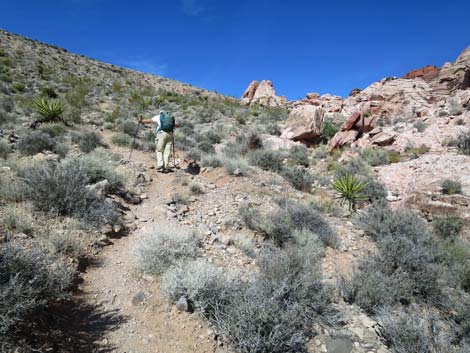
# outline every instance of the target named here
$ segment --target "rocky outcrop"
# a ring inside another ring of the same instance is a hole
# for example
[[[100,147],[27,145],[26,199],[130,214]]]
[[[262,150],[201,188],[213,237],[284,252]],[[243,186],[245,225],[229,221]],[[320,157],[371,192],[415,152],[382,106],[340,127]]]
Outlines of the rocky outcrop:
[[[300,145],[300,143],[284,138],[276,136],[264,134],[262,136],[261,134],[262,144],[263,148],[270,150],[276,151],[279,150],[288,150]]]
[[[304,99],[293,102],[292,106],[295,107],[303,105],[314,105],[312,106],[320,107],[327,113],[341,112],[343,108],[343,99],[339,96],[328,94],[321,95],[321,96],[317,93],[308,93]]]
[[[438,77],[440,69],[435,66],[429,65],[422,68],[413,70],[409,72],[401,78],[408,79],[415,79],[420,78],[427,82],[431,81],[437,77]]]
[[[444,64],[438,76],[433,84],[433,88],[441,95],[448,95],[459,89],[463,90],[469,88],[470,88],[470,46],[461,53],[455,62]]]
[[[427,115],[434,111],[434,104],[437,100],[429,83],[420,79],[413,80],[407,79],[387,78],[374,83],[358,93],[345,99],[343,109],[343,114],[350,115],[357,111],[368,112],[375,116],[389,117],[404,116],[413,117]]]
[[[341,147],[346,145],[350,145],[356,141],[362,134],[372,131],[375,127],[376,117],[372,116],[368,113],[355,112],[344,122],[339,131],[335,135],[328,143],[328,151],[331,152],[336,148]]]
[[[325,113],[323,109],[312,105],[302,105],[294,108],[290,113],[285,125],[284,131],[282,133],[281,138],[297,141],[309,144],[314,142],[322,135],[324,123],[324,115]]]
[[[280,97],[276,95],[272,82],[268,80],[264,80],[260,82],[255,80],[250,83],[248,87],[243,94],[241,99],[241,103],[245,105],[249,106],[257,104],[265,106],[275,107],[284,105],[288,102],[285,97]]]

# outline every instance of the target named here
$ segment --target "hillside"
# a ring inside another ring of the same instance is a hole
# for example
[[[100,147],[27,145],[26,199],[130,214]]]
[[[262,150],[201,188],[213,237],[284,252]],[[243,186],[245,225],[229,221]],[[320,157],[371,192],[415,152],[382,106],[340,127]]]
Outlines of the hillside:
[[[302,101],[290,102],[276,96],[271,82],[252,83],[240,101],[175,81],[106,64],[0,30],[0,350],[6,352],[253,352],[403,353],[446,352],[470,352],[470,170],[469,51],[442,68],[416,70],[402,78],[388,78],[353,92],[348,98],[310,93]],[[136,124],[139,115],[152,116],[162,109],[173,113],[181,127],[175,131],[176,152],[171,173],[158,173],[155,168],[155,128]]]

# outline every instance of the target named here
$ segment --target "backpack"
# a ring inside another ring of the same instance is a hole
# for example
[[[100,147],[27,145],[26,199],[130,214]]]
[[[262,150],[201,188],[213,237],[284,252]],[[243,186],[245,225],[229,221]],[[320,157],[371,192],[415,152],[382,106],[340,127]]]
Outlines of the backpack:
[[[175,123],[175,119],[173,115],[171,113],[167,112],[162,112],[160,115],[160,126],[159,130],[161,131],[168,132],[173,132],[176,124]]]

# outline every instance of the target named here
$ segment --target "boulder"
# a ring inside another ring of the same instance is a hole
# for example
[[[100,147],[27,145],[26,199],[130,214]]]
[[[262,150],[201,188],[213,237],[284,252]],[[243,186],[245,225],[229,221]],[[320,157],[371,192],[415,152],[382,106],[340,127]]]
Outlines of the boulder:
[[[380,146],[386,146],[391,145],[395,141],[396,135],[391,133],[385,132],[380,132],[372,137],[371,139],[371,143]]]
[[[262,136],[261,134],[262,143],[263,147],[268,150],[272,150],[275,151],[283,149],[287,149],[288,150],[300,144],[299,142],[295,142],[291,140],[284,138],[276,136],[263,134]]]
[[[285,124],[285,128],[281,135],[281,138],[304,142],[308,143],[317,140],[322,135],[324,123],[324,113],[323,109],[309,105],[305,105],[294,108],[291,112]]]
[[[354,125],[358,122],[361,117],[361,113],[357,112],[355,112],[344,122],[340,129],[340,131],[346,131],[351,130]]]
[[[348,131],[341,131],[335,134],[328,144],[328,152],[330,152],[331,153],[334,149],[345,145],[349,145],[353,143],[357,138],[359,134],[359,131],[354,130],[350,130]]]

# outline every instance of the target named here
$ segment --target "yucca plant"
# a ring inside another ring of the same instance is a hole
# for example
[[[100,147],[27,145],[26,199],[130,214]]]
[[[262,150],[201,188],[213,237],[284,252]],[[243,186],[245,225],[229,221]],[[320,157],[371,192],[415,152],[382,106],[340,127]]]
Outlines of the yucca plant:
[[[46,122],[63,121],[61,116],[64,110],[64,106],[62,102],[58,100],[52,99],[45,97],[38,97],[32,101],[32,105],[35,110],[41,115],[42,119],[38,120],[38,122]]]
[[[362,182],[349,173],[348,173],[334,181],[332,185],[334,189],[338,192],[338,197],[343,205],[346,201],[348,204],[348,208],[350,212],[355,211],[357,202],[361,201],[366,199],[366,197],[362,192],[367,184],[366,182]]]

